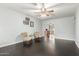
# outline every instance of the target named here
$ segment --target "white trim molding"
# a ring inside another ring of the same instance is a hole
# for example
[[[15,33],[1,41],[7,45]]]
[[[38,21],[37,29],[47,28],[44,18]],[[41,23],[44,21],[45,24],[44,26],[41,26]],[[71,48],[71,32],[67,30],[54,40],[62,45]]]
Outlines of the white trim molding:
[[[5,47],[12,45],[23,42],[24,41],[17,41],[19,42],[15,42],[3,45],[0,45],[0,48]]]

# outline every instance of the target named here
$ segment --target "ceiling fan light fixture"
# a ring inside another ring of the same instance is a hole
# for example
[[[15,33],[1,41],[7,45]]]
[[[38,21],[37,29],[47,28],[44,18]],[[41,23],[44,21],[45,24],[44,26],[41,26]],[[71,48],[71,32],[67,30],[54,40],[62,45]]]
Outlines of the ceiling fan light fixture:
[[[48,8],[46,8],[46,3],[41,3],[36,5],[40,7],[39,11],[40,10],[39,12],[36,12],[40,14],[37,16],[42,17],[46,17],[52,15],[52,12],[53,14],[54,10],[48,10]]]
[[[45,17],[51,15],[47,12],[43,13],[45,12],[41,13],[40,12],[40,17]]]

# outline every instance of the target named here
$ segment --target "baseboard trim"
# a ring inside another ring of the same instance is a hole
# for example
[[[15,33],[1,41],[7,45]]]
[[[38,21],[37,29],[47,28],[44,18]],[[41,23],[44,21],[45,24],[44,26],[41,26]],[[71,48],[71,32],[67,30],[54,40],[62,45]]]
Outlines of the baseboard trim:
[[[0,45],[0,48],[5,47],[12,45],[23,42],[24,41],[17,41],[19,42],[15,42],[3,45]]]
[[[79,47],[77,42],[76,41],[75,43],[77,47],[78,49]]]
[[[57,37],[54,39],[60,39],[65,40],[74,41],[74,39],[73,39],[61,38]]]

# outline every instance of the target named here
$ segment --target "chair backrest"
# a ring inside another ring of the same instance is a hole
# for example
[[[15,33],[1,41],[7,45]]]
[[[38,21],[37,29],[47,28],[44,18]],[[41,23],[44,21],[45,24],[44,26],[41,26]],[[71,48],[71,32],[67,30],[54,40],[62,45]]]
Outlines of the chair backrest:
[[[21,35],[23,37],[27,37],[28,36],[27,32],[22,32]]]
[[[31,36],[30,38],[27,32],[23,32],[22,31],[21,36],[23,40],[23,41],[27,41],[31,40]]]
[[[39,32],[35,32],[34,34],[35,38],[37,38],[41,35],[40,34]]]

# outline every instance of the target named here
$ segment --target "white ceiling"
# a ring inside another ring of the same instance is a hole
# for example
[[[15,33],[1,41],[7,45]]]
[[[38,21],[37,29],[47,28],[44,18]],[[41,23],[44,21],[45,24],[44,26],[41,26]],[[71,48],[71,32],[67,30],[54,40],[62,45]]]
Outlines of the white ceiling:
[[[31,3],[2,3],[1,2],[0,7],[4,7],[17,11],[27,15],[41,19],[41,20],[45,19],[54,18],[65,17],[70,16],[74,16],[76,11],[76,9],[79,5],[78,3],[54,3],[50,4],[51,6],[49,8],[54,10],[54,15],[49,16],[45,17],[38,17],[38,14],[30,10],[38,10],[39,8],[35,5],[37,4]]]

